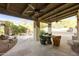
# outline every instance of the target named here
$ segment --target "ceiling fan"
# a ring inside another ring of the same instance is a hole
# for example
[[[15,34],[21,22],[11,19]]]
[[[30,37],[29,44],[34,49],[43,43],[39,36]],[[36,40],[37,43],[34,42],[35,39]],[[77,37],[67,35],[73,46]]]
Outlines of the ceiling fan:
[[[42,9],[39,9],[35,8],[32,4],[28,4],[28,5],[32,10],[27,11],[26,13],[33,13],[39,16],[39,13],[42,13],[46,10]]]

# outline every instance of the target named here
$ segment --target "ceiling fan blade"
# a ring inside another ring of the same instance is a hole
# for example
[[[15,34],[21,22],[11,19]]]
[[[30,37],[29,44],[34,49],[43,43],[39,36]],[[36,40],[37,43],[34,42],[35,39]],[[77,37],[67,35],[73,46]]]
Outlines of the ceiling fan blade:
[[[34,17],[39,17],[40,12],[35,12]]]
[[[34,6],[33,6],[30,4],[27,5],[32,8],[34,10],[35,10]]]
[[[46,11],[44,10],[40,10],[41,13],[44,13]]]
[[[45,9],[43,9],[39,11],[41,12],[39,13],[44,13],[45,11]]]
[[[34,12],[32,11],[26,11],[29,12]]]
[[[29,11],[25,12],[26,14],[31,13],[35,13],[32,11]]]

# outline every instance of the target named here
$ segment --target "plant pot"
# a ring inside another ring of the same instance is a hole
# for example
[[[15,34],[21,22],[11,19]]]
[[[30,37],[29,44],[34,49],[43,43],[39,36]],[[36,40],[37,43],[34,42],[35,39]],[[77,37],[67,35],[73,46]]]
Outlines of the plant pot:
[[[53,45],[55,46],[59,46],[60,44],[60,42],[61,36],[53,36]]]

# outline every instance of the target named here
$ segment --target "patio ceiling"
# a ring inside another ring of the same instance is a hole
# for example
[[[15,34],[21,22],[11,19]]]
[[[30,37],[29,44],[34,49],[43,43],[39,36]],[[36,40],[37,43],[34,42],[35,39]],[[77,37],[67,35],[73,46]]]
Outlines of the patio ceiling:
[[[77,14],[77,10],[79,9],[79,4],[75,3],[29,3],[31,4],[23,3],[0,3],[0,13],[6,14],[10,15],[24,18],[33,20],[37,20],[37,17],[39,21],[40,20],[42,22],[51,22],[56,21],[69,17],[73,16]],[[34,6],[32,7],[36,9],[34,10],[33,10],[31,6],[32,6]],[[29,11],[33,11],[35,12],[27,12]],[[42,10],[41,11],[41,12],[38,11]],[[28,5],[32,5],[30,6]]]

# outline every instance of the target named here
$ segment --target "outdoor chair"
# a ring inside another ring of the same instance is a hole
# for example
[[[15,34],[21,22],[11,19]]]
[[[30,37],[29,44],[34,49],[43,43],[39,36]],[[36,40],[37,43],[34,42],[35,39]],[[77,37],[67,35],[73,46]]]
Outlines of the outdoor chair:
[[[51,38],[51,34],[48,34],[48,37],[46,38],[47,40],[47,44],[52,44]]]
[[[61,36],[54,36],[52,37],[53,41],[53,45],[55,46],[59,46],[60,44],[60,42]]]

